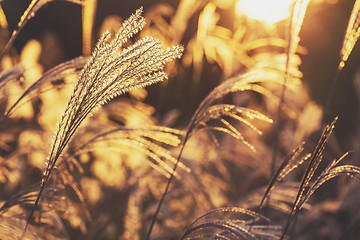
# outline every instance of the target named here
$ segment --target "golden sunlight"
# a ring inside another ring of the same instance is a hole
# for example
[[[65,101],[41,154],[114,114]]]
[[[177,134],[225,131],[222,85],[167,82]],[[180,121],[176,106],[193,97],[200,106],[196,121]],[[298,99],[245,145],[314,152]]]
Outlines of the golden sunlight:
[[[289,8],[291,4],[292,0],[239,0],[236,5],[236,10],[238,14],[245,14],[250,18],[262,21],[269,25],[273,24],[289,17]]]

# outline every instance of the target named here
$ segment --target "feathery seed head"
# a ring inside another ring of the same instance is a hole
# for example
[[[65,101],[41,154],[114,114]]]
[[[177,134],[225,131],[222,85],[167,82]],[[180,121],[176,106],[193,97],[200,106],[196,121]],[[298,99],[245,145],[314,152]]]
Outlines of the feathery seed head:
[[[127,40],[142,29],[145,24],[145,19],[141,16],[142,12],[142,8],[140,8],[126,20],[123,23],[121,28],[110,42],[110,32],[105,32],[98,41],[90,59],[81,72],[73,93],[65,110],[57,132],[49,158],[49,163],[46,169],[42,185],[44,185],[62,152],[79,126],[83,121],[92,111],[113,98],[134,88],[147,86],[167,78],[164,68],[165,64],[170,61],[181,57],[183,50],[183,46],[176,46],[163,50],[160,41],[151,37],[147,37],[137,41],[132,45],[124,49],[120,49]]]

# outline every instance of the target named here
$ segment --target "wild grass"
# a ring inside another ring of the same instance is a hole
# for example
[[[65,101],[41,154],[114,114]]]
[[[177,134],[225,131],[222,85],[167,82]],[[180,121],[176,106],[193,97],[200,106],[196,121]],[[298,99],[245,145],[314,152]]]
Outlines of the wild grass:
[[[125,20],[112,15],[104,21],[98,42],[94,45],[92,39],[97,34],[94,26],[97,8],[102,8],[95,0],[70,1],[83,7],[83,55],[44,70],[38,59],[43,46],[34,39],[17,55],[13,45],[30,19],[49,1],[33,0],[22,16],[16,29],[0,36],[4,44],[0,58],[1,119],[0,124],[0,239],[356,239],[359,220],[358,201],[358,182],[360,171],[356,157],[358,149],[339,150],[334,132],[341,116],[336,116],[326,125],[328,106],[322,108],[312,100],[302,79],[300,54],[305,53],[305,48],[299,45],[302,25],[311,1],[293,1],[290,10],[290,17],[271,28],[262,22],[234,12],[236,1],[228,1],[227,5],[214,0],[204,1],[180,0],[177,7],[164,3],[155,4],[145,10],[141,7]],[[360,1],[356,1],[351,14],[341,50],[335,81],[340,76],[359,37],[358,15]],[[168,91],[171,99],[180,99],[181,103],[191,102],[189,116],[177,109],[162,113],[145,100],[157,94],[160,100],[166,99]],[[1,31],[7,32],[6,12],[0,7]],[[179,86],[186,85],[185,94],[179,97],[182,86],[172,92],[173,82],[183,81]],[[216,68],[216,86],[209,88],[211,80],[207,75]],[[161,82],[160,88],[145,90],[141,88]],[[225,12],[233,14],[230,24]],[[201,102],[193,101],[194,96],[201,96]],[[202,89],[209,89],[204,95]]]

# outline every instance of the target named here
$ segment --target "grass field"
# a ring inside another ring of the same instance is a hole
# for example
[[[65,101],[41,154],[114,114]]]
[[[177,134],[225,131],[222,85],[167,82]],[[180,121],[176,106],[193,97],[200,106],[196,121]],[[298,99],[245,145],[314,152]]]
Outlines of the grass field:
[[[360,35],[360,1],[301,1],[193,0],[133,2],[119,1],[112,7],[110,1],[82,0],[36,0],[28,1],[2,0],[0,8],[0,239],[295,239],[358,239],[360,218],[359,157],[360,142],[359,121],[360,85],[358,39]],[[124,6],[116,11],[117,4]]]

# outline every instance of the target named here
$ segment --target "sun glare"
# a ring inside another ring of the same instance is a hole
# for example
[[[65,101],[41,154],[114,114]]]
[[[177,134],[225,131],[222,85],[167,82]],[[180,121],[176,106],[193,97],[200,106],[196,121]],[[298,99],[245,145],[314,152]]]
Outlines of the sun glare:
[[[289,7],[291,3],[291,0],[239,0],[236,5],[236,9],[239,14],[245,14],[250,18],[262,21],[270,25],[280,21],[289,17]]]

